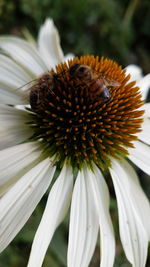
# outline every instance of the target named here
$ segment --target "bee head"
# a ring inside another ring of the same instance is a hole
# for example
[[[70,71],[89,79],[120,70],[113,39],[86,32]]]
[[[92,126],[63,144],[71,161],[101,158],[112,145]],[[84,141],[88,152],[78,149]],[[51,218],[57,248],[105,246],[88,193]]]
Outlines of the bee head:
[[[92,75],[91,68],[89,66],[82,64],[75,64],[71,66],[70,69],[70,73],[71,77],[82,79],[83,78],[88,80],[91,79]]]

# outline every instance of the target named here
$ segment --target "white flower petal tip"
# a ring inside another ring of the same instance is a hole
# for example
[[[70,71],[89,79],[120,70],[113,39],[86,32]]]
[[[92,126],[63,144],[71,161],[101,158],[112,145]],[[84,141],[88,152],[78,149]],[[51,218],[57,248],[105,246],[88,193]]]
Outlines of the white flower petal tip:
[[[112,159],[112,167],[110,168],[110,172],[112,177],[116,194],[118,206],[119,214],[119,222],[120,234],[123,247],[127,258],[131,264],[135,267],[145,267],[147,256],[148,243],[150,236],[150,224],[149,226],[150,218],[150,206],[148,201],[146,197],[143,192],[138,180],[137,176],[133,168],[124,160],[118,162]]]
[[[57,227],[61,223],[64,218],[69,207],[72,193],[73,184],[73,180],[72,169],[64,165],[59,177],[58,177],[51,190],[49,194],[46,207],[42,217],[42,219],[39,226],[34,239],[31,252],[30,257],[28,264],[28,267],[38,266],[38,267],[42,266],[42,263],[49,244]]]
[[[109,199],[108,190],[105,181],[97,167],[95,165],[94,173],[91,171],[85,169],[79,173],[75,184],[73,194],[71,207],[70,224],[69,235],[68,258],[68,267],[77,267],[81,266],[86,267],[89,265],[91,258],[93,254],[96,243],[98,231],[98,226],[100,227],[101,245],[101,267],[107,266],[108,267],[112,267],[114,262],[115,252],[115,243],[113,230],[111,221],[109,213]]]
[[[60,45],[60,41],[59,34],[56,28],[52,19],[47,18],[44,24],[41,26],[38,38],[38,47],[41,54],[46,64],[48,69],[54,67],[54,66],[62,61],[63,61],[64,57],[63,52]]]
[[[134,143],[133,141],[134,147],[135,148],[129,148],[128,151],[129,153],[128,158],[144,172],[150,175],[150,147],[147,145],[139,141],[135,141]]]
[[[142,77],[142,69],[136,65],[132,64],[128,66],[124,69],[126,69],[126,73],[131,75],[130,81],[139,81]]]
[[[0,221],[0,251],[3,251],[21,229],[31,215],[40,200],[46,191],[52,179],[55,169],[48,158],[44,160],[38,164],[28,172],[19,180],[16,183],[0,200],[0,212],[1,216]],[[31,265],[34,266],[39,266],[37,265]]]

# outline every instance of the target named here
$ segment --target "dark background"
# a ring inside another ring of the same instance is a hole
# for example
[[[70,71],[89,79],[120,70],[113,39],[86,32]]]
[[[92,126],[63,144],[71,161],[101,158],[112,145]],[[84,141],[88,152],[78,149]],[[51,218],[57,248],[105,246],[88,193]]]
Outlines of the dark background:
[[[7,0],[0,0],[0,34],[5,33],[22,35],[24,30],[27,29],[36,37],[40,26],[44,21],[46,17],[52,17],[60,33],[63,49],[65,53],[72,51],[75,55],[87,54],[102,55],[113,58],[123,65],[134,63],[140,65],[143,69],[145,73],[150,71],[150,56],[149,52],[150,32],[150,0],[123,0],[74,0],[70,1],[66,0],[23,0],[19,1]]]
[[[0,34],[14,34],[25,38],[30,32],[36,39],[40,25],[44,22],[46,17],[50,17],[54,19],[55,24],[59,31],[61,39],[61,43],[64,53],[72,52],[76,55],[91,54],[108,57],[117,61],[124,66],[132,63],[139,65],[143,70],[143,74],[150,72],[150,55],[149,51],[150,39],[150,1],[148,0],[97,0],[20,0],[0,0]],[[0,267],[26,267],[31,245],[34,235],[43,212],[47,196],[44,196],[40,204],[23,229],[17,236],[8,248],[0,255]],[[47,253],[43,267],[66,267],[66,259],[68,232],[68,217],[65,221],[58,229]],[[127,267],[131,266],[127,261],[124,255],[119,239],[116,201],[111,182],[110,181],[111,203],[111,212],[117,240],[117,251],[115,267]],[[146,194],[150,197],[149,177],[137,169],[143,187]],[[89,267],[99,267],[99,244],[98,244],[92,261]],[[150,257],[146,267],[150,267]]]

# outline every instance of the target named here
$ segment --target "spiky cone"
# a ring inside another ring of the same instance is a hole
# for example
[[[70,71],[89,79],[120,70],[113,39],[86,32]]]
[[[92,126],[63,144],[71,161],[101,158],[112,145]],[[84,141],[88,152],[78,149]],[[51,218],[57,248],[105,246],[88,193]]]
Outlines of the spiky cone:
[[[43,90],[42,100],[34,112],[33,118],[34,138],[40,138],[44,141],[51,156],[55,155],[55,159],[62,167],[65,160],[73,167],[81,168],[85,164],[92,166],[92,162],[96,163],[102,170],[111,165],[110,157],[112,156],[118,159],[120,155],[126,156],[128,154],[127,147],[133,147],[132,141],[137,139],[136,135],[141,129],[143,110],[138,110],[143,104],[140,91],[135,82],[129,82],[130,76],[116,63],[111,60],[90,56],[77,57],[67,63],[63,63],[56,66],[56,72],[49,70],[53,77],[53,85],[49,84],[49,80],[43,74],[43,81],[40,76],[35,85],[41,93]],[[110,98],[107,102],[100,99],[100,94],[96,94],[92,91],[90,81],[84,80],[84,77],[80,80],[70,74],[70,68],[76,64],[84,65],[90,67],[92,72],[97,78],[102,77],[107,80],[112,80],[118,82],[118,86],[108,86],[110,94]]]

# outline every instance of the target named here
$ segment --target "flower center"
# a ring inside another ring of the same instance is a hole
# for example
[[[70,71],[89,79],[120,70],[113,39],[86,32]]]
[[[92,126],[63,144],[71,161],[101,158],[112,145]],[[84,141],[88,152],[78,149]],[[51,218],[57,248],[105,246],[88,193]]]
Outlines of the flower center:
[[[117,158],[121,155],[125,156],[128,154],[127,147],[133,147],[132,141],[137,139],[135,134],[140,131],[143,111],[137,109],[143,104],[140,93],[139,88],[135,86],[135,82],[128,82],[131,75],[126,75],[124,70],[111,60],[90,56],[79,57],[56,66],[56,73],[53,69],[38,78],[35,85],[30,88],[30,103],[33,114],[33,121],[32,125],[35,133],[34,138],[43,140],[50,154],[55,156],[57,161],[63,162],[65,159],[74,167],[80,168],[84,163],[91,164],[94,162],[102,169],[110,165],[110,156]]]

